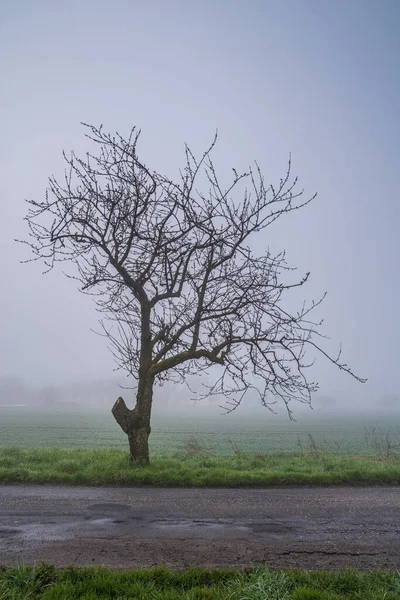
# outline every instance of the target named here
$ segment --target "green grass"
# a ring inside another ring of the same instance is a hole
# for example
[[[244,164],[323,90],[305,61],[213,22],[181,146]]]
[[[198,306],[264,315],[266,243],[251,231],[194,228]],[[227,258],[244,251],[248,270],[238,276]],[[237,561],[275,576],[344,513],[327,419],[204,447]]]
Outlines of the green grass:
[[[0,568],[0,600],[146,600],[354,600],[398,600],[400,596],[400,572],[359,573],[353,570],[334,572],[296,572],[272,571],[262,568],[239,572],[231,570],[207,570],[195,568],[180,572],[172,572],[162,568],[148,570],[114,571],[101,568],[76,568],[71,566],[63,570],[57,570],[51,566],[42,564],[35,567],[24,567]]]
[[[225,457],[218,457],[202,454],[194,456],[187,452],[156,455],[149,466],[140,468],[129,462],[127,451],[111,449],[80,450],[7,448],[0,451],[0,483],[19,482],[106,485],[208,486],[258,486],[298,484],[315,485],[347,484],[356,485],[400,485],[400,459],[378,460],[368,457],[348,457],[306,453],[290,454],[271,454],[267,455],[242,453]]]
[[[180,415],[177,411],[170,413],[161,413],[155,408],[152,420],[152,431],[149,442],[152,455],[181,451],[189,439],[194,437],[215,456],[232,456],[232,442],[242,451],[247,453],[296,452],[309,446],[309,432],[317,445],[327,453],[345,456],[375,454],[377,450],[366,443],[366,430],[378,425],[376,441],[381,443],[384,452],[388,433],[393,448],[400,442],[400,413],[391,413],[376,420],[370,415],[368,423],[358,416],[331,416],[316,411],[296,412],[297,422],[292,422],[286,417],[272,415],[266,410],[245,409],[228,415],[220,415],[218,409],[213,413],[200,407]],[[81,449],[110,448],[126,450],[128,439],[109,412],[84,412],[74,413],[24,409],[0,409],[0,448],[6,448],[13,445],[22,448],[58,448]]]

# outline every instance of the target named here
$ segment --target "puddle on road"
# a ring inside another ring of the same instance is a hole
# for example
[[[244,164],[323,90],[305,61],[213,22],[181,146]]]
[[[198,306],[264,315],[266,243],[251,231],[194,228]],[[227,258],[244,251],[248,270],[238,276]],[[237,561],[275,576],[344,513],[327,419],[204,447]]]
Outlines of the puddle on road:
[[[13,535],[17,534],[19,531],[18,529],[14,528],[0,527],[0,536]]]
[[[173,514],[168,516],[139,514],[135,513],[134,507],[127,505],[107,503],[87,506],[83,512],[73,515],[32,515],[28,516],[12,515],[0,518],[0,542],[9,544],[12,539],[16,543],[23,544],[39,540],[44,541],[65,540],[75,538],[111,538],[143,532],[152,535],[169,535],[182,533],[191,534],[195,537],[211,537],[220,535],[237,537],[239,534],[245,537],[249,535],[279,537],[294,533],[297,529],[296,524],[266,519],[261,520],[243,519],[237,520],[230,518],[189,518],[180,514]]]
[[[173,518],[166,518],[162,519],[157,519],[151,522],[151,526],[158,529],[202,531],[202,529],[207,530],[228,530],[232,532],[245,532],[257,534],[283,535],[293,532],[295,528],[291,525],[282,523],[278,523],[274,521],[256,521],[252,520],[246,521],[237,521],[230,519],[195,519]]]
[[[157,519],[151,522],[151,526],[160,529],[219,529],[229,528],[244,531],[248,531],[249,527],[239,523],[235,523],[234,521],[227,521],[208,519],[188,519],[167,518],[163,519]]]
[[[95,514],[98,513],[104,514],[107,513],[128,513],[132,512],[132,507],[128,505],[108,503],[101,504],[97,504],[91,505],[86,508],[86,512]]]

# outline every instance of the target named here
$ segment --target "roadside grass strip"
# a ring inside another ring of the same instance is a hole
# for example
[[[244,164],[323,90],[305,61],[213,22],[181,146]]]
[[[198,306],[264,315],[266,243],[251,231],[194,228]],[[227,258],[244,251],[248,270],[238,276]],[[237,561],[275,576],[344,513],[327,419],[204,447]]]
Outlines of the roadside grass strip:
[[[8,448],[0,450],[0,483],[16,483],[98,485],[143,485],[189,487],[303,485],[400,485],[400,458],[378,459],[366,456],[351,457],[308,453],[251,454],[247,453],[222,457],[199,455],[194,456],[184,452],[154,455],[149,466],[139,467],[129,461],[127,451],[115,449],[31,449]]]
[[[78,568],[70,566],[60,571],[46,563],[30,567],[21,565],[14,567],[0,567],[0,600],[185,600],[398,600],[400,596],[400,573],[387,571],[362,573],[352,570],[331,572],[323,571],[273,571],[263,568],[241,571],[192,568],[179,572],[170,571],[164,568],[145,570],[118,571],[101,568]]]

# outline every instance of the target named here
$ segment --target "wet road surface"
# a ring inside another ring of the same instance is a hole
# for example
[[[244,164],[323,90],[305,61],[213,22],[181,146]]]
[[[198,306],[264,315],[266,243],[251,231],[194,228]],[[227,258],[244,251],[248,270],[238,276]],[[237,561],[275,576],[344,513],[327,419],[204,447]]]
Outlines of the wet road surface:
[[[352,566],[362,569],[385,568],[400,568],[400,487],[349,488],[195,489],[121,488],[98,488],[58,486],[5,486],[0,486],[0,564],[29,563],[44,561],[60,566],[72,563],[78,565],[103,565],[117,567],[143,567],[163,564],[177,569],[191,565],[243,567],[262,564],[282,568],[334,569]]]

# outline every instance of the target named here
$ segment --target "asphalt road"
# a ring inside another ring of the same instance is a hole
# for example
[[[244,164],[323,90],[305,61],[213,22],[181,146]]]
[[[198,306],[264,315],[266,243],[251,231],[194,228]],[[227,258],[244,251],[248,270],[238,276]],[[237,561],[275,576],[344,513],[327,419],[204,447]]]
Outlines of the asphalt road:
[[[104,565],[116,567],[142,567],[163,564],[175,569],[191,565],[240,567],[260,564],[283,568],[332,569],[354,566],[361,569],[400,568],[400,488],[355,488],[209,489],[105,488],[0,485],[0,564],[29,563],[44,561],[60,566],[72,563],[79,565]]]

